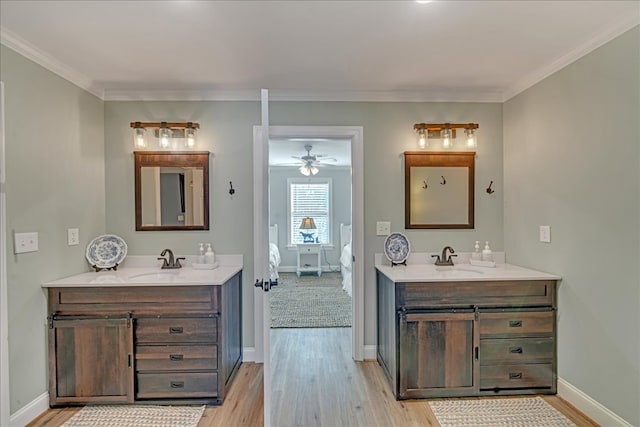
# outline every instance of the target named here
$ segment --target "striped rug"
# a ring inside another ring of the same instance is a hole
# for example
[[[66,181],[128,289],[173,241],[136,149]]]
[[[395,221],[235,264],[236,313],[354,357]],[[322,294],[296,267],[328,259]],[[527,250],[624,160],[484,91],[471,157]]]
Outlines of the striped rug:
[[[196,427],[205,409],[205,406],[174,406],[120,405],[96,405],[84,407],[61,427]]]
[[[571,421],[540,397],[533,398],[515,398],[497,399],[453,400],[431,401],[429,404],[441,427],[576,427]]]

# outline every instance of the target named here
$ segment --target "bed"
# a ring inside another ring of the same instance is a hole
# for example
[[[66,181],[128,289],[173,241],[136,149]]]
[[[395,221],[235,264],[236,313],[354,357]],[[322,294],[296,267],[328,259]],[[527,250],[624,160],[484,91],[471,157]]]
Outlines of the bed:
[[[270,280],[272,283],[276,283],[279,277],[278,272],[278,268],[281,262],[280,252],[278,246],[278,225],[276,224],[269,227],[269,260]]]
[[[352,248],[351,242],[352,234],[352,229],[351,225],[340,224],[340,245],[341,249],[340,262],[340,270],[343,278],[342,282],[343,286],[342,287],[345,292],[350,296],[352,295]]]

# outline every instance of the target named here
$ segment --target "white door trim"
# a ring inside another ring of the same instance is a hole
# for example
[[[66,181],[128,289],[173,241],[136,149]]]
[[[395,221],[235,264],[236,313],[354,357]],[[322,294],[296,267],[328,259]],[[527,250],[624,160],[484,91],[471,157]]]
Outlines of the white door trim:
[[[364,357],[364,231],[364,201],[363,178],[364,174],[363,151],[363,128],[359,126],[269,126],[269,138],[298,137],[306,137],[347,139],[351,140],[352,182],[352,251],[355,261],[353,265],[352,290],[353,303],[352,324],[352,358],[357,361],[362,361]],[[260,136],[256,129],[262,127],[254,126],[254,201],[260,199],[256,193],[260,190],[256,185],[256,177],[268,178],[268,158],[263,158],[263,153],[255,153],[255,141]],[[256,357],[261,361],[262,353],[262,306],[262,299],[255,301],[255,320]],[[259,164],[257,156],[261,157]]]
[[[8,306],[7,275],[6,271],[7,265],[6,240],[6,208],[5,185],[6,180],[5,167],[5,124],[4,83],[0,81],[0,425],[4,426],[9,425],[10,405],[9,379],[8,358]]]

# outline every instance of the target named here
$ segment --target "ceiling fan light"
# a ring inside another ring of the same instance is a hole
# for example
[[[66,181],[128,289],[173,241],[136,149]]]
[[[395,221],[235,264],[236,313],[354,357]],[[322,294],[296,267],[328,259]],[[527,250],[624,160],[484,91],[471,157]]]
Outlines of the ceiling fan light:
[[[308,165],[305,164],[299,168],[299,171],[305,176],[310,176],[311,172],[312,172],[308,166]]]
[[[319,169],[317,167],[313,166],[312,165],[309,169],[312,174],[315,175],[319,172]]]

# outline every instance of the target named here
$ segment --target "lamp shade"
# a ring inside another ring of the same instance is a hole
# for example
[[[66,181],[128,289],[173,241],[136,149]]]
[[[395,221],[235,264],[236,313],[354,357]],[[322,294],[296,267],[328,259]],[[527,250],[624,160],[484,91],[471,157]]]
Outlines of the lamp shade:
[[[313,219],[314,218],[308,217],[304,217],[306,218],[303,218],[300,226],[299,229],[308,230],[317,228]]]

